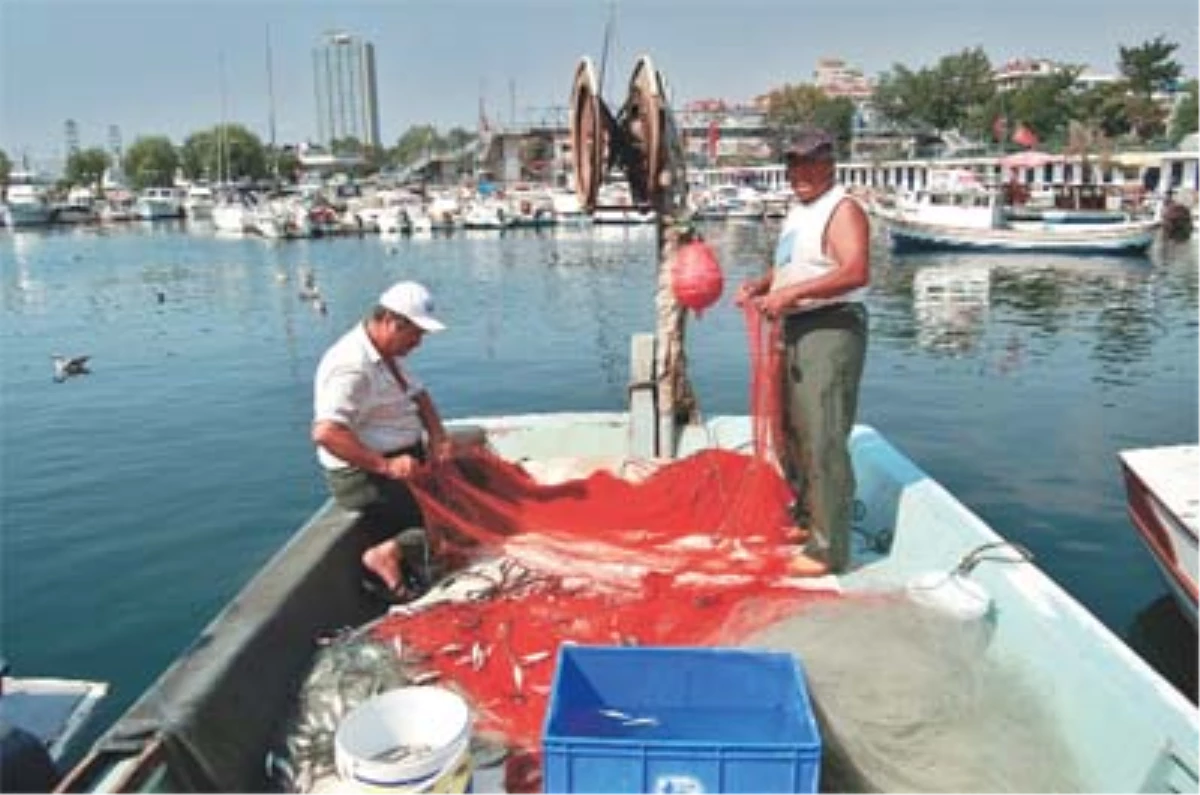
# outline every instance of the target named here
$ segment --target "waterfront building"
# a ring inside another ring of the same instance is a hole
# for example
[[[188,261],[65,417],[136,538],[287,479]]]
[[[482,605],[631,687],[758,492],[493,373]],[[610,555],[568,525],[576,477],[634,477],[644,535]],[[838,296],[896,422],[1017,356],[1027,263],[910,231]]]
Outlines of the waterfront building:
[[[1017,58],[1009,61],[993,71],[992,81],[998,91],[1007,92],[1023,87],[1041,78],[1052,76],[1066,67],[1047,58]]]
[[[1038,166],[1005,166],[1003,156],[994,154],[949,158],[907,158],[839,161],[836,166],[837,179],[841,184],[870,191],[888,193],[928,188],[933,174],[951,169],[962,169],[977,174],[984,183],[997,184],[1015,182],[1025,185],[1032,193],[1049,192],[1069,186],[1093,185],[1136,202],[1149,196],[1172,193],[1176,201],[1194,208],[1200,204],[1200,155],[1192,138],[1175,151],[1118,151],[1103,159],[1048,154]],[[695,170],[689,177],[694,187],[705,188],[729,184],[753,186],[766,192],[788,188],[786,169],[781,163],[751,167],[731,167]]]
[[[318,140],[332,152],[336,143],[353,139],[364,145],[376,147],[381,146],[375,58],[373,45],[363,39],[342,31],[327,33],[313,53],[314,85],[316,104]]]
[[[834,57],[824,57],[817,60],[813,75],[815,85],[830,97],[848,97],[856,103],[868,100],[873,96],[874,87],[871,81],[863,75],[861,69],[848,65],[843,59]]]

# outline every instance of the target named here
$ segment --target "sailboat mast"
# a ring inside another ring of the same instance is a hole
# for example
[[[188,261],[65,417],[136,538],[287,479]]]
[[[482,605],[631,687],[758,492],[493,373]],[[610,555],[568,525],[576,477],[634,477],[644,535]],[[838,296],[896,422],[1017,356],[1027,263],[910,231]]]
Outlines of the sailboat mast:
[[[278,181],[278,155],[276,149],[276,139],[275,110],[273,84],[273,71],[269,23],[266,27],[266,62],[269,108],[269,115],[268,126],[272,164],[272,174],[275,180]]]
[[[227,113],[226,102],[225,58],[222,50],[219,55],[220,108],[220,122],[217,132],[217,164],[218,184],[224,185],[228,178],[228,170],[226,162],[226,143],[225,139],[226,133],[226,117]]]

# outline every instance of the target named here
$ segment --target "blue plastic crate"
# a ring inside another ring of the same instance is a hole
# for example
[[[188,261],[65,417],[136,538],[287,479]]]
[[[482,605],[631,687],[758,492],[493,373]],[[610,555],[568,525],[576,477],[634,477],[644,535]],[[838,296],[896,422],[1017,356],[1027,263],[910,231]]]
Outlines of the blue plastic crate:
[[[814,793],[819,785],[821,742],[800,664],[790,654],[753,650],[718,648],[608,647],[561,645],[542,737],[545,792],[633,793],[640,792]]]

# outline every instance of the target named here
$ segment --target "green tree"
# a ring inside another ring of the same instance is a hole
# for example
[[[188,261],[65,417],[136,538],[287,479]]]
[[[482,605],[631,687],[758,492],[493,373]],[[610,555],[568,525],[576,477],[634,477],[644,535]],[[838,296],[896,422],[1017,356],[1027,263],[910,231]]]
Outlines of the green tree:
[[[390,153],[390,161],[397,166],[407,166],[439,148],[440,140],[436,128],[431,125],[417,125],[409,128],[397,141]]]
[[[6,152],[0,148],[0,195],[4,195],[6,192],[13,164]]]
[[[773,91],[768,95],[765,122],[769,134],[778,149],[794,130],[806,127],[820,127],[828,131],[840,141],[847,141],[850,137],[854,109],[851,101],[846,97],[830,98],[819,88],[810,84],[788,85]]]
[[[978,134],[983,133],[978,116],[971,113],[973,109],[987,104],[996,93],[992,77],[993,71],[989,58],[979,47],[941,58],[932,71],[931,80],[935,93],[930,99],[931,118],[927,122],[937,130],[969,130]]]
[[[352,169],[353,175],[359,178],[378,173],[385,164],[387,159],[385,151],[378,147],[370,145],[362,145],[357,153],[364,161]]]
[[[913,71],[898,63],[880,77],[872,101],[877,111],[885,121],[902,128],[944,131],[954,129],[983,134],[990,128],[991,119],[979,109],[987,106],[995,96],[991,63],[982,49],[975,48],[942,57],[934,67]]]
[[[99,186],[105,172],[111,163],[111,157],[104,149],[94,147],[72,153],[68,160],[66,166],[66,181],[71,184],[92,187]]]
[[[215,125],[211,130],[197,132],[190,135],[181,148],[181,158],[185,175],[190,179],[206,178],[211,180],[238,181],[245,179],[259,180],[267,177],[270,172],[266,150],[261,141],[255,134],[240,124]]]
[[[1007,117],[1010,121],[1008,131],[1010,135],[1021,122],[1034,131],[1041,142],[1053,141],[1063,142],[1066,138],[1071,113],[1074,84],[1080,70],[1076,67],[1071,67],[1036,79],[1008,93],[1004,99]]]
[[[460,127],[454,127],[449,130],[444,139],[446,148],[450,151],[454,151],[459,150],[477,137],[476,133],[472,132]]]
[[[178,165],[178,156],[174,146],[166,136],[144,136],[138,138],[129,148],[124,157],[123,168],[130,181],[132,187],[136,190],[151,186],[168,187],[174,184],[174,178]]]
[[[1128,83],[1123,80],[1096,85],[1076,95],[1072,103],[1072,117],[1099,129],[1109,138],[1116,138],[1129,132],[1130,126],[1127,110]]]
[[[1192,79],[1186,84],[1183,98],[1177,102],[1172,115],[1168,138],[1177,146],[1183,138],[1191,133],[1197,132],[1198,112],[1198,84],[1196,79]]]
[[[294,181],[297,177],[301,167],[298,155],[292,148],[275,146],[266,143],[263,148],[263,156],[265,168],[265,176],[280,183]]]
[[[1126,97],[1125,110],[1130,125],[1131,131],[1139,141],[1149,141],[1160,137],[1164,134],[1167,111],[1157,102],[1148,95],[1133,94]]]
[[[1179,44],[1167,42],[1161,34],[1154,39],[1136,47],[1127,48],[1123,46],[1119,48],[1119,71],[1128,80],[1132,91],[1145,96],[1172,87],[1181,75],[1181,66],[1171,56],[1178,48]]]

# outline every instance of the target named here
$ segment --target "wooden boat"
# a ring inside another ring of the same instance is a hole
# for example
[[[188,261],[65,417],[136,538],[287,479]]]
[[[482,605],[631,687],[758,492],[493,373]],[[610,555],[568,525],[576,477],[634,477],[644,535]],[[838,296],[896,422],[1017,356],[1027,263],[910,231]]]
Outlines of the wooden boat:
[[[1012,555],[1006,564],[961,565],[1003,542],[995,532],[872,428],[857,426],[850,441],[858,483],[857,538],[850,572],[820,581],[845,593],[901,592],[930,575],[962,571],[992,605],[984,617],[988,639],[977,653],[1022,667],[1071,752],[1081,791],[1196,790],[1200,723],[1197,710],[1096,619],[1030,561]],[[353,536],[358,518],[329,503],[313,516],[105,735],[64,783],[63,791],[268,791],[274,787],[263,764],[272,738],[317,650],[313,639],[335,628],[359,625],[379,612],[358,587]],[[653,379],[636,378],[629,411],[606,413],[552,413],[463,420],[484,430],[490,446],[503,457],[532,465],[574,461],[581,469],[644,460],[661,425],[645,390],[653,390]],[[724,416],[677,428],[676,458],[713,447],[738,450],[750,445],[752,429],[748,416]],[[635,377],[650,372],[654,344],[634,338]],[[503,784],[476,775],[475,789],[492,792]]]
[[[1103,223],[1063,223],[1056,220],[1012,220],[1007,218],[997,192],[985,189],[967,190],[922,190],[898,202],[894,209],[882,214],[887,223],[890,242],[895,251],[958,250],[1000,252],[1085,254],[1143,254],[1152,244],[1161,224],[1158,220]]]
[[[1196,626],[1197,612],[1198,519],[1200,512],[1200,450],[1197,444],[1124,450],[1119,454],[1128,500],[1128,510],[1131,521],[1156,564],[1183,614]]]

